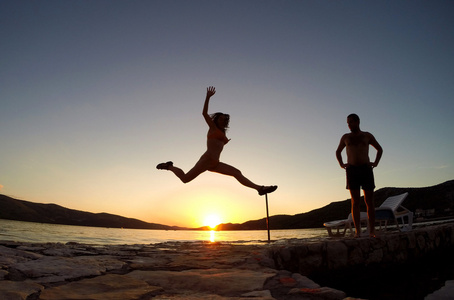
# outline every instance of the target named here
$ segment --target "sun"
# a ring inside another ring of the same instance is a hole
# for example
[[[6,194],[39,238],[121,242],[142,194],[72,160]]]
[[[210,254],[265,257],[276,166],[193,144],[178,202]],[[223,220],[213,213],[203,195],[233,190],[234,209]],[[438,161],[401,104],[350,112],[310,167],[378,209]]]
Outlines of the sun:
[[[212,215],[208,215],[204,220],[204,226],[208,226],[212,229],[215,229],[217,225],[219,225],[221,222],[221,220],[219,216],[214,214],[210,214]]]

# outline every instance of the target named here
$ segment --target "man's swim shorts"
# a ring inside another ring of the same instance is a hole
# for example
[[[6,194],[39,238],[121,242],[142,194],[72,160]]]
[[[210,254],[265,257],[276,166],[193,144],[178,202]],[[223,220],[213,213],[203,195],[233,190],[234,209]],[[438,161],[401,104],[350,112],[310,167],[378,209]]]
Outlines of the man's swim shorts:
[[[375,186],[373,173],[372,166],[368,165],[363,165],[359,166],[348,166],[346,169],[347,184],[346,188],[352,190],[358,190],[362,188],[364,190],[374,190]]]

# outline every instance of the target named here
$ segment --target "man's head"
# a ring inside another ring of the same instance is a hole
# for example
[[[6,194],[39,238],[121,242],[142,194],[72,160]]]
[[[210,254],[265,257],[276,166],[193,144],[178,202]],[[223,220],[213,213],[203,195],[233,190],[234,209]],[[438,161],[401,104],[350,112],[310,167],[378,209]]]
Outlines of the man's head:
[[[347,122],[348,126],[352,132],[356,132],[359,131],[359,127],[360,121],[359,116],[356,114],[350,114],[347,118]]]

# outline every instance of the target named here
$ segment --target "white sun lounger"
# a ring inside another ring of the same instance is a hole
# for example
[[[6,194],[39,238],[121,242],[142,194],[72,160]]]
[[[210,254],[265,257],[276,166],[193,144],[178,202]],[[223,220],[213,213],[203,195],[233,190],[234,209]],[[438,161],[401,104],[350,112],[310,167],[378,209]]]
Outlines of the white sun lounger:
[[[408,231],[412,229],[413,213],[401,205],[408,195],[408,192],[387,198],[378,208],[376,208],[375,214],[376,222],[380,222],[380,230],[382,230],[382,225],[384,225],[384,229],[386,230],[389,221],[394,222],[397,227],[400,231]]]
[[[324,225],[328,231],[328,235],[332,237],[343,237],[348,231],[348,235],[353,236],[355,233],[354,229],[354,225],[351,212],[347,219],[341,220],[332,221],[324,223]],[[368,227],[368,218],[366,212],[360,212],[361,224],[361,228],[367,228],[367,231],[361,233],[361,235],[369,232]]]

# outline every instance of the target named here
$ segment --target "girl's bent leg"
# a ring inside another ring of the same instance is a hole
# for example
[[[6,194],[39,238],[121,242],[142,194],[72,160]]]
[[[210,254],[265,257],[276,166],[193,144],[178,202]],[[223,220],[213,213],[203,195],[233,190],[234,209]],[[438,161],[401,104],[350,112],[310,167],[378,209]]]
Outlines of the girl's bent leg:
[[[191,170],[186,173],[181,169],[177,167],[173,166],[172,166],[168,169],[173,172],[183,183],[187,183],[191,181],[197,177],[199,175],[207,170],[199,161]]]

